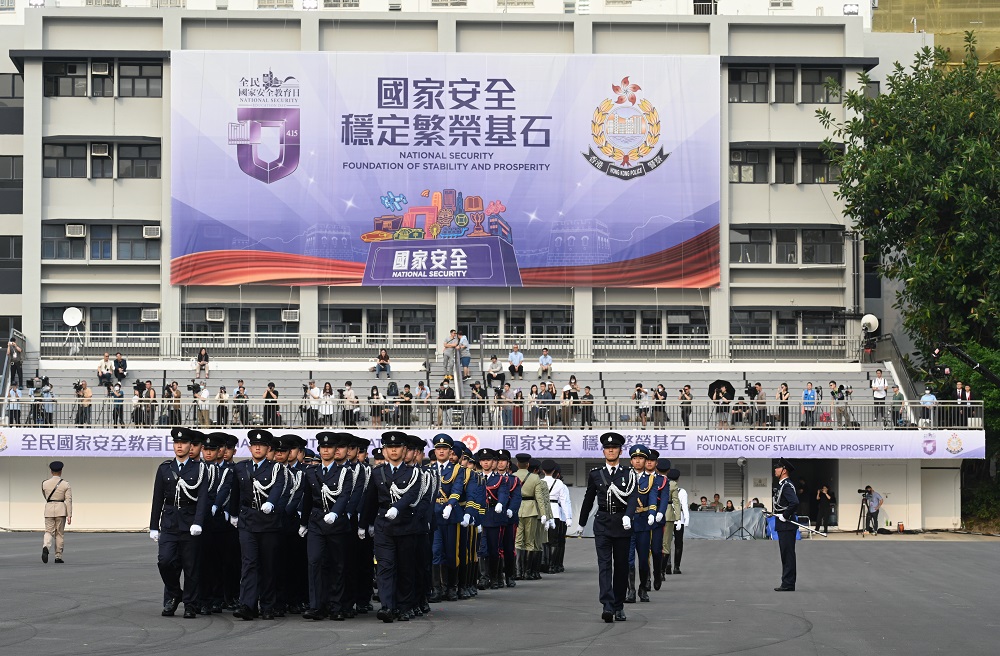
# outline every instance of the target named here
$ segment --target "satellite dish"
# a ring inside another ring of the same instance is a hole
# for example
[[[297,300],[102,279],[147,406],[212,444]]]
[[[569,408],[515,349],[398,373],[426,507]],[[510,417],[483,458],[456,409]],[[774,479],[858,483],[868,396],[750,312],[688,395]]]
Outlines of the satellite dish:
[[[862,328],[868,332],[873,332],[877,330],[879,326],[879,321],[873,314],[867,314],[862,317],[861,322]]]
[[[72,328],[78,326],[82,321],[83,317],[83,313],[79,307],[67,307],[63,314],[63,321],[67,326]]]
[[[746,466],[748,462],[747,458],[743,457],[738,457],[737,462],[738,466],[742,468]]]

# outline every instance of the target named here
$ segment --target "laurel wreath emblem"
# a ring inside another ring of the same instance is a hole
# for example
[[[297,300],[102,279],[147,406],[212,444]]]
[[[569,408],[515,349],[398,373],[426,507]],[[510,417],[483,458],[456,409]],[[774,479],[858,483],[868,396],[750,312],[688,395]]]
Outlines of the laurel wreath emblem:
[[[648,100],[643,99],[638,102],[638,107],[647,123],[646,139],[636,147],[626,152],[610,143],[606,139],[604,124],[614,104],[611,99],[606,99],[595,109],[592,121],[592,136],[595,144],[604,155],[625,166],[629,166],[651,153],[658,142],[660,135],[660,120],[657,109]]]

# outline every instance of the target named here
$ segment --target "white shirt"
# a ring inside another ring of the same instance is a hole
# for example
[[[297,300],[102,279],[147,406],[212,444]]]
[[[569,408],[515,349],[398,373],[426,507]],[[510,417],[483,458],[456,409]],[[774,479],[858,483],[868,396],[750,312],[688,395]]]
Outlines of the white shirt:
[[[210,396],[209,392],[207,388],[202,388],[199,394],[199,405],[200,409],[205,410],[209,410],[211,406],[210,401]]]
[[[314,386],[308,390],[309,401],[309,405],[314,408],[318,407],[320,403],[321,391],[318,387]]]
[[[871,380],[871,384],[874,399],[884,400],[886,397],[886,392],[888,385],[886,378],[878,377]]]
[[[678,497],[682,512],[682,518],[674,523],[684,526],[689,525],[690,517],[690,512],[688,502],[688,492],[683,488],[678,487]]]
[[[563,481],[550,476],[544,476],[543,481],[549,486],[549,493],[551,509],[551,517],[560,519],[565,522],[573,517],[572,504],[568,488]]]

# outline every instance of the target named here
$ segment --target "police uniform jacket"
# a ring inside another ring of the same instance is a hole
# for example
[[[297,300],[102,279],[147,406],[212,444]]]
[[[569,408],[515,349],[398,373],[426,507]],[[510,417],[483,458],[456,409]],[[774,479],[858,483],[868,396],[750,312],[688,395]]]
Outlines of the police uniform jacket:
[[[154,482],[150,528],[165,533],[189,534],[192,524],[204,527],[209,508],[208,486],[209,482],[208,465],[188,458],[180,472],[175,458],[162,462],[157,470]]]
[[[482,524],[486,527],[498,527],[506,524],[506,510],[510,501],[510,490],[502,474],[493,471],[489,476],[484,478],[485,510]],[[495,508],[498,503],[503,507],[500,513],[495,512]]]
[[[296,534],[298,528],[303,499],[304,467],[284,464],[285,474],[285,492],[282,497],[281,522],[283,532],[290,534]]]
[[[779,482],[779,485],[774,494],[773,503],[773,511],[776,515],[780,515],[787,520],[795,520],[799,501],[793,484],[790,478],[786,477]],[[795,531],[799,528],[788,521],[775,520],[775,530],[779,532]]]
[[[548,486],[542,482],[539,476],[524,469],[519,469],[515,475],[521,482],[521,502],[517,517],[539,517],[544,516],[548,517],[550,505],[548,497]]]
[[[302,491],[302,514],[298,524],[320,535],[331,535],[349,532],[352,528],[347,513],[353,490],[353,470],[345,464],[332,463],[329,471],[325,471],[322,465],[308,469],[303,472]],[[331,512],[336,513],[338,517],[332,525],[324,522],[324,516]]]
[[[466,496],[466,487],[469,477],[469,471],[456,463],[447,462],[440,469],[437,463],[431,463],[430,467],[436,471],[440,471],[439,476],[439,486],[435,499],[435,526],[452,526],[462,522],[462,503]],[[443,518],[443,511],[446,506],[451,506],[452,510],[448,519]]]
[[[376,532],[380,532],[388,536],[396,536],[417,534],[421,532],[421,520],[413,506],[420,493],[422,476],[417,468],[402,462],[394,473],[390,464],[382,464],[371,471],[371,478],[365,496],[363,513],[361,517],[359,527],[374,526]],[[391,506],[397,509],[397,516],[391,520],[385,519],[385,514]]]
[[[70,484],[60,477],[52,476],[42,482],[41,488],[43,496],[47,499],[43,516],[46,517],[72,517],[72,490]]]
[[[357,518],[363,513],[365,500],[366,491],[370,481],[370,477],[372,469],[369,465],[363,462],[357,462],[346,465],[351,470],[353,485],[351,497],[348,503],[347,514],[357,522]]]
[[[414,505],[414,509],[417,523],[420,528],[420,532],[425,534],[430,531],[435,520],[435,499],[438,483],[436,472],[428,469],[415,466],[420,473],[422,478],[421,482],[422,488],[418,496],[418,502]]]
[[[272,461],[263,460],[255,472],[253,459],[237,463],[234,469],[232,479],[227,481],[222,491],[223,497],[228,489],[229,499],[229,514],[239,518],[238,528],[255,533],[262,532],[279,532],[282,527],[282,514],[281,510],[284,506],[285,482],[286,471],[283,465]],[[260,510],[265,503],[271,503],[274,509],[269,515]]]
[[[224,470],[216,463],[204,463],[209,479],[207,494],[209,507],[214,510],[214,515],[211,511],[206,519],[206,523],[203,527],[205,533],[220,533],[226,530],[228,523],[225,517],[224,507],[219,507],[218,498],[218,492],[223,479]]]
[[[677,481],[669,480],[668,485],[664,486],[661,493],[660,510],[664,515],[664,521],[669,522],[674,522],[682,519],[682,510],[679,495],[679,486]]]
[[[506,508],[511,511],[512,516],[506,519],[506,525],[516,525],[519,520],[519,514],[522,503],[522,494],[521,479],[507,471],[503,476],[509,491],[509,504]]]
[[[629,467],[619,465],[615,474],[611,475],[605,466],[592,469],[588,475],[588,485],[581,510],[580,521],[581,528],[586,525],[590,513],[596,502],[597,510],[594,520],[594,534],[616,538],[630,537],[633,531],[624,529],[621,518],[626,515],[633,516],[637,505],[637,495],[636,491],[637,479],[634,471]]]
[[[482,524],[485,507],[485,490],[483,473],[472,469],[465,468],[468,475],[465,492],[465,498],[461,503],[464,513],[469,514],[472,524],[477,526]]]
[[[632,527],[635,532],[651,532],[655,526],[649,524],[647,517],[656,515],[659,501],[659,491],[655,488],[655,475],[645,472],[636,472],[636,506],[632,521]]]

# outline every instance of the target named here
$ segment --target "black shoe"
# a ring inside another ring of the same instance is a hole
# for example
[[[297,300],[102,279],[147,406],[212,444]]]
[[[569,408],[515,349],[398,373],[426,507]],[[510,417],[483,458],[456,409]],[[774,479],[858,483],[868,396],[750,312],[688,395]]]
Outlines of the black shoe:
[[[336,621],[346,621],[346,615],[342,612],[337,611],[333,613],[330,617],[331,620]]]
[[[513,579],[509,579],[506,584],[507,589],[508,588],[512,588],[516,587],[516,583]]]
[[[392,611],[386,608],[382,608],[377,612],[376,617],[385,623],[393,623],[393,615]]]
[[[651,602],[647,592],[643,587],[639,591],[638,598],[640,602]]]
[[[219,613],[223,612],[223,608],[221,604],[217,603],[210,605],[210,611],[213,613]]]
[[[313,620],[318,621],[324,619],[324,612],[314,609],[310,609],[302,614],[303,619],[308,620]]]
[[[795,591],[794,587],[785,586],[783,585],[778,587],[774,588],[775,591],[783,592],[788,591]]]
[[[489,589],[494,590],[500,589],[503,587],[499,580],[495,580],[490,583],[489,588]]]
[[[353,619],[357,615],[356,611],[352,608],[350,608],[345,611],[345,616],[349,619]]]
[[[234,618],[240,619],[246,621],[250,621],[254,619],[254,615],[253,610],[249,607],[245,605],[240,605],[237,610],[233,613]]]
[[[202,605],[197,607],[196,608],[196,613],[202,615],[211,615],[211,609],[209,605]]]
[[[179,604],[179,600],[171,598],[167,600],[164,604],[163,609],[161,615],[167,617],[173,616]]]
[[[623,610],[619,610],[615,612],[615,616],[614,617],[615,621],[620,621],[622,622],[627,620]]]
[[[446,595],[443,600],[451,602],[459,600],[458,592],[456,588],[448,588]]]
[[[185,609],[183,615],[183,619],[193,619],[197,617],[197,613],[194,607],[189,606],[185,604]]]
[[[431,607],[426,603],[428,602],[423,602],[420,606],[420,611],[425,615],[430,613],[431,611]]]
[[[45,546],[43,546],[42,550],[41,559],[43,563],[48,563],[49,557],[49,548]]]
[[[610,611],[604,611],[601,616],[604,622],[609,623],[613,623],[614,619],[614,614]]]
[[[664,566],[663,574],[666,575],[671,575],[673,572],[670,564],[668,564]],[[678,572],[679,574],[679,569]]]
[[[57,557],[54,559],[54,563],[57,564],[62,564],[65,562],[64,561],[61,557]]]
[[[636,594],[633,592],[628,592],[624,600],[624,603],[636,603],[637,599],[636,598]]]
[[[680,569],[675,567],[673,573],[678,575],[682,574],[681,570]]]
[[[275,615],[272,610],[262,610],[260,616],[261,620],[275,620]]]
[[[359,605],[357,609],[359,613],[363,613],[362,614],[373,611],[374,609],[371,603],[368,603],[364,605]]]
[[[283,610],[274,610],[273,614],[275,618],[283,618],[286,616],[286,612]]]
[[[653,590],[659,591],[661,587],[662,583],[662,572],[658,568],[654,568],[653,577]]]

